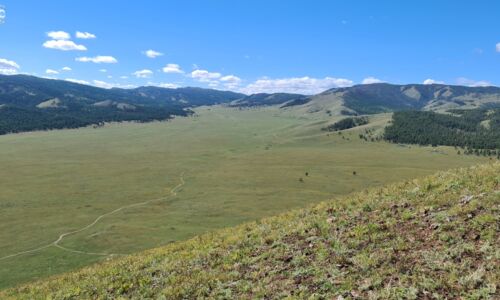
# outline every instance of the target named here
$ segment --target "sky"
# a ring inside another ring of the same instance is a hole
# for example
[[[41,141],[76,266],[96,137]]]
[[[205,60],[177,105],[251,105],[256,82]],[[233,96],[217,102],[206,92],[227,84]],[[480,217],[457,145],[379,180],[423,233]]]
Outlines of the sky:
[[[400,84],[415,83],[441,83],[474,86],[500,85],[500,1],[425,1],[352,1],[204,0],[154,1],[78,0],[70,1],[0,0],[0,75],[25,74],[72,81],[107,88],[115,87],[130,88],[147,85],[170,87],[194,86],[235,91],[244,93],[283,92],[314,94],[330,88],[381,82]]]

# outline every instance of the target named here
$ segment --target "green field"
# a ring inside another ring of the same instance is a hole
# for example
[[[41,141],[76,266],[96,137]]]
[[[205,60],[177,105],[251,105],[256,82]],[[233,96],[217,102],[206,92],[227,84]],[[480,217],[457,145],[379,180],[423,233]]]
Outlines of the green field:
[[[325,120],[300,116],[273,108],[244,110],[213,107],[198,109],[196,116],[164,122],[141,124],[113,124],[98,128],[17,134],[0,136],[0,288],[70,270],[118,255],[127,254],[185,239],[204,232],[253,220],[374,186],[429,174],[439,170],[471,165],[486,160],[478,157],[457,155],[453,148],[408,147],[382,142],[365,142],[358,138],[359,129],[348,130],[342,135],[320,131],[326,125]],[[376,115],[366,127],[373,127],[380,131],[388,119],[389,115]],[[60,234],[79,231],[65,236],[54,245]],[[37,251],[20,254],[33,248]]]

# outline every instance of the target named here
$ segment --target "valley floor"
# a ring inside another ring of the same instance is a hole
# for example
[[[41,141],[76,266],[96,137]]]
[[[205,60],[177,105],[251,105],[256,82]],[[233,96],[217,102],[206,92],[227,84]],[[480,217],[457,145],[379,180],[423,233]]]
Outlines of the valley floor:
[[[218,107],[198,108],[196,116],[176,119],[168,122],[111,124],[101,128],[89,128],[0,136],[0,288],[72,270],[96,262],[189,238],[205,232],[250,221],[371,187],[421,176],[440,170],[472,165],[487,160],[479,157],[458,155],[451,147],[429,147],[403,146],[381,142],[368,142],[358,139],[359,130],[370,127],[379,132],[389,119],[387,115],[373,116],[371,123],[362,128],[348,130],[342,135],[320,131],[326,124],[327,117],[293,115],[273,108],[241,110]],[[181,175],[184,184],[180,187]]]

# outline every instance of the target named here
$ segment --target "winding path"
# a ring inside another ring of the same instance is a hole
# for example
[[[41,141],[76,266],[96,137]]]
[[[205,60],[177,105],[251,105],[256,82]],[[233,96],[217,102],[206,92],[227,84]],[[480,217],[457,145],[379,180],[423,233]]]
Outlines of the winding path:
[[[177,196],[178,189],[182,187],[185,183],[184,178],[184,171],[180,176],[180,183],[174,187],[170,191],[170,195],[145,201],[124,206],[118,208],[110,212],[103,214],[99,216],[91,223],[81,228],[76,230],[63,233],[59,235],[58,239],[51,243],[34,249],[19,252],[9,255],[2,257],[0,257],[0,261],[15,257],[26,254],[37,252],[50,247],[53,246],[65,251],[82,254],[107,256],[112,255],[120,255],[115,253],[108,253],[88,252],[67,248],[60,245],[64,238],[71,235],[84,231],[91,228],[96,225],[99,221],[105,217],[116,213],[123,210],[135,207],[146,205],[153,202],[159,201],[163,201],[173,197]]]

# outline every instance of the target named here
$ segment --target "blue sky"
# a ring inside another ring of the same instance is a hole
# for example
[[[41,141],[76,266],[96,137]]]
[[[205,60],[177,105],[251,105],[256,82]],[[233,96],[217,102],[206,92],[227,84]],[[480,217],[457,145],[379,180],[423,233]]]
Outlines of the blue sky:
[[[381,81],[393,83],[407,83],[440,82],[465,85],[500,85],[500,1],[405,1],[279,1],[275,0],[231,1],[222,0],[178,1],[63,1],[0,0],[0,73],[7,74],[21,73],[60,79],[74,80],[103,87],[129,87],[145,85],[155,85],[168,87],[195,86],[234,90],[247,93],[264,92],[284,92],[315,93],[332,87]]]

